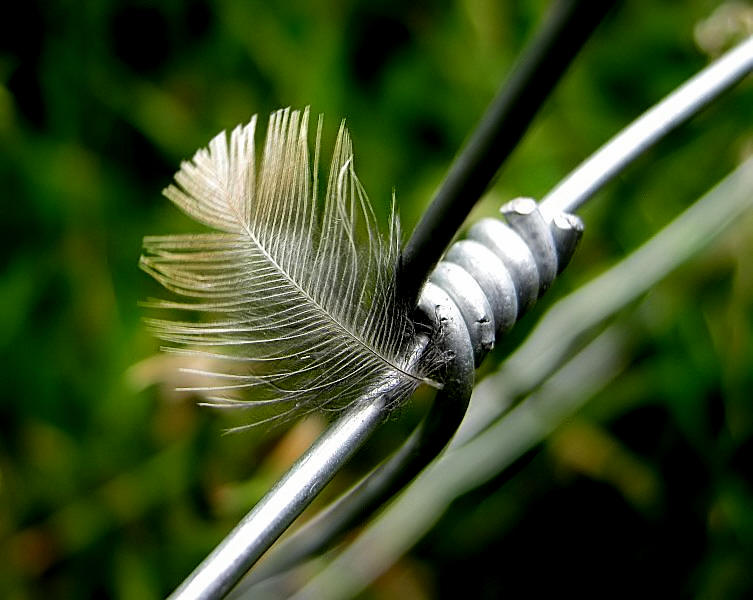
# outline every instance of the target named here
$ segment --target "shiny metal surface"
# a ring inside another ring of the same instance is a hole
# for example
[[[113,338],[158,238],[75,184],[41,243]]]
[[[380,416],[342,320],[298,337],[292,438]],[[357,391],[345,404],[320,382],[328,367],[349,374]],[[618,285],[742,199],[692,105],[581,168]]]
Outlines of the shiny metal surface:
[[[431,281],[428,281],[422,290],[418,307],[419,311],[432,321],[436,329],[435,342],[448,359],[442,379],[444,386],[440,393],[441,401],[435,401],[434,410],[443,410],[442,402],[468,403],[474,383],[475,359],[471,335],[462,311],[455,303],[447,292]]]
[[[753,35],[693,77],[615,136],[580,165],[554,188],[541,202],[540,208],[544,215],[550,216],[563,212],[573,212],[637,157],[672,130],[695,114],[753,70]]]
[[[518,311],[516,316],[516,320],[533,306],[538,296],[539,278],[536,262],[531,251],[521,237],[498,219],[486,218],[473,225],[468,232],[468,238],[477,241],[493,252],[501,261],[515,285]]]
[[[560,213],[552,219],[550,229],[553,237],[553,241],[557,249],[558,261],[557,274],[562,272],[569,262],[582,235],[584,229],[584,225],[580,218],[575,215],[564,213]]]
[[[475,363],[479,364],[482,359],[494,347],[495,333],[495,323],[494,314],[483,290],[470,273],[457,264],[443,261],[439,263],[431,275],[429,281],[435,284],[448,294],[451,300],[461,312],[464,324],[468,331],[473,349]]]
[[[492,310],[496,332],[503,333],[510,330],[516,321],[518,310],[518,303],[515,284],[500,258],[480,242],[468,239],[463,239],[453,244],[448,251],[442,263],[452,263],[460,265],[472,276],[481,288]]]
[[[486,304],[490,307],[494,316],[495,334],[499,335],[509,330],[513,323],[522,316],[549,287],[556,276],[569,261],[582,234],[583,224],[577,216],[566,214],[555,215],[550,222],[545,219],[534,200],[529,198],[517,198],[500,208],[507,222],[486,218],[470,228],[467,240],[461,240],[453,244],[430,278],[447,289],[455,302],[462,306],[475,305],[477,311],[486,310]],[[473,309],[465,309],[466,323],[471,332],[478,326]],[[478,287],[485,295],[485,303],[476,300]],[[470,285],[466,280],[470,274],[476,279],[477,286]],[[460,265],[463,269],[451,268],[450,265]]]
[[[502,206],[500,210],[509,225],[523,240],[530,250],[536,264],[539,282],[539,288],[537,296],[539,296],[549,288],[557,273],[558,258],[557,252],[549,226],[539,211],[536,201],[531,198],[517,198]]]
[[[391,384],[388,383],[347,412],[323,434],[291,468],[286,474],[225,538],[170,597],[173,600],[204,600],[220,598],[232,588],[243,574],[266,550],[317,495],[388,414],[385,408],[389,405]]]

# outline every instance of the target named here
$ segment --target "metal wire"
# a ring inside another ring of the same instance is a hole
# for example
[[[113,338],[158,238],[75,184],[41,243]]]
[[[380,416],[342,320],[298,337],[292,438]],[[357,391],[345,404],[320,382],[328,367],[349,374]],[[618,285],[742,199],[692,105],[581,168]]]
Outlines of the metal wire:
[[[473,207],[525,133],[537,113],[577,54],[612,7],[617,4],[616,0],[558,0],[534,38],[524,51],[496,96],[491,103],[460,154],[455,158],[440,188],[408,240],[404,251],[402,284],[407,298],[416,299],[424,282],[440,259]]]
[[[373,396],[366,399],[327,430],[326,434],[318,439],[301,459],[294,464],[285,475],[224,539],[170,597],[177,599],[200,599],[221,598],[232,588],[240,577],[282,533],[319,492],[384,419],[389,405],[389,390],[376,390]]]
[[[546,289],[568,261],[583,228],[577,218],[558,212],[558,208],[579,206],[630,161],[753,69],[753,38],[749,39],[658,105],[626,130],[630,135],[619,135],[586,162],[538,205],[530,199],[519,199],[503,207],[507,225],[490,218],[471,228],[468,241],[455,244],[431,276],[420,297],[419,306],[425,317],[443,332],[441,343],[455,355],[448,365],[444,390],[439,394],[427,421],[445,438],[440,448],[460,421],[472,389],[474,367],[494,343],[495,332],[504,332]],[[218,598],[225,594],[307,505],[389,412],[389,389],[375,389],[371,396],[347,412],[319,439],[171,597],[179,600]],[[412,436],[414,447],[391,465],[388,476],[366,497],[373,500],[400,480],[405,464],[414,469],[420,463],[409,458],[422,450],[422,444],[437,444],[440,435]],[[334,527],[324,527],[325,538],[336,532]]]
[[[674,129],[697,113],[753,70],[753,36],[751,36],[693,77],[633,122],[582,163],[541,200],[543,214],[556,214],[562,212],[573,212],[647,149]]]
[[[549,287],[555,276],[570,259],[583,230],[581,221],[572,215],[564,215],[550,222],[544,221],[535,201],[529,198],[519,198],[501,208],[508,224],[496,219],[483,219],[469,233],[469,239],[454,243],[445,259],[438,264],[423,289],[418,308],[439,334],[436,341],[444,352],[451,352],[453,357],[444,374],[445,387],[438,395],[426,421],[404,446],[382,466],[365,478],[324,513],[285,542],[242,585],[235,597],[241,597],[256,584],[292,566],[318,550],[362,516],[365,505],[370,508],[407,483],[417,468],[425,466],[442,449],[461,421],[472,391],[475,369],[493,346],[497,335],[505,334],[512,325]]]

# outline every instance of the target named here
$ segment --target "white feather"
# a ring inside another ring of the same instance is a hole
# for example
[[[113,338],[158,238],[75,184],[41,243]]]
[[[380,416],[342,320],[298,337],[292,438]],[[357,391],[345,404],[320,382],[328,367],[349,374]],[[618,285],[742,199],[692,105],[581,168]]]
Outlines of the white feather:
[[[396,401],[410,394],[428,376],[415,357],[416,335],[406,307],[400,300],[395,285],[395,272],[400,253],[398,220],[393,206],[388,235],[380,234],[372,207],[354,171],[351,141],[343,123],[338,133],[323,202],[318,196],[318,174],[322,118],[318,123],[312,168],[308,145],[309,113],[284,109],[271,115],[258,172],[254,144],[256,118],[232,131],[229,145],[224,131],[183,165],[164,194],[187,214],[215,231],[211,233],[146,237],[140,266],[166,288],[190,301],[154,301],[151,307],[187,311],[200,317],[196,320],[149,319],[149,324],[158,337],[174,345],[174,351],[213,359],[221,367],[212,371],[191,371],[206,377],[207,385],[192,389],[206,394],[209,402],[217,406],[265,407],[254,423],[301,414],[316,409],[339,409],[388,381],[394,385]]]

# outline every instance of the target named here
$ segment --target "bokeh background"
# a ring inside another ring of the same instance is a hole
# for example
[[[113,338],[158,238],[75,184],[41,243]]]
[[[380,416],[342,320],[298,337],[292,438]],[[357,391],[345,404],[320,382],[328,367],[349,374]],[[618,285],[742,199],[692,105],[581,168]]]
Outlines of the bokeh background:
[[[354,140],[358,172],[374,203],[384,211],[394,187],[406,232],[415,224],[453,157],[545,12],[549,2],[460,1],[427,3],[348,1],[270,3],[228,0],[71,2],[27,0],[0,18],[0,365],[0,598],[160,598],[172,591],[326,424],[317,417],[290,428],[222,436],[224,429],[244,423],[244,415],[218,414],[173,391],[180,378],[142,326],[138,302],[160,291],[137,267],[142,235],[197,229],[159,194],[180,163],[218,131],[283,106],[309,106],[327,116],[331,135],[339,119],[346,116]],[[753,224],[749,216],[653,290],[623,318],[635,335],[629,368],[554,436],[483,487],[458,499],[430,534],[364,594],[364,598],[489,598],[559,592],[619,596],[628,591],[666,597],[744,598],[753,591]],[[491,213],[504,201],[520,194],[540,197],[599,144],[705,64],[731,39],[727,32],[751,27],[753,8],[745,2],[701,31],[720,3],[711,0],[628,2],[610,16],[575,63],[473,217]],[[487,370],[519,343],[547,306],[626,255],[733,168],[753,147],[753,83],[748,80],[632,166],[582,212],[588,232],[571,268],[543,302],[496,351]],[[327,494],[342,488],[398,442],[421,412],[411,405],[359,456]]]

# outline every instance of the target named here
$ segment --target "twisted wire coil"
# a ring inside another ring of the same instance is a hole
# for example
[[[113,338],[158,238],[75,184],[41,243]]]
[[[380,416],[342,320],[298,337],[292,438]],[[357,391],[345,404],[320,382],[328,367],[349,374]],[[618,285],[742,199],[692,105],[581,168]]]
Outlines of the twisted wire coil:
[[[483,219],[471,227],[466,238],[454,243],[432,273],[422,291],[419,301],[419,309],[443,335],[453,338],[439,342],[453,355],[453,363],[449,384],[455,379],[472,377],[472,372],[494,346],[496,338],[510,330],[517,320],[534,305],[568,263],[583,232],[583,223],[576,215],[561,213],[548,220],[542,214],[535,200],[528,198],[518,198],[506,204],[500,210],[507,222],[492,218]]]

